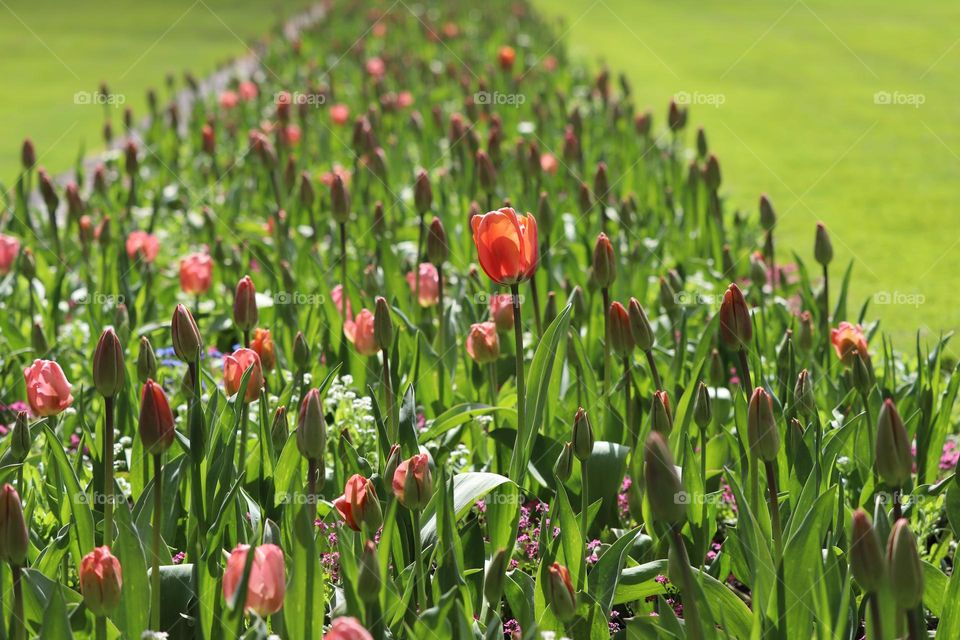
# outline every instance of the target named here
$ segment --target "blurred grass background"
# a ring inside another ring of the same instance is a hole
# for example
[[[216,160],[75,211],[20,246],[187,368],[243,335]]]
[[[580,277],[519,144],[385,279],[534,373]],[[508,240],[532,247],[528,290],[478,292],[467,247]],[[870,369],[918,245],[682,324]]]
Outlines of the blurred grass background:
[[[823,219],[835,240],[837,280],[849,259],[854,261],[853,306],[871,298],[871,317],[880,317],[900,348],[911,348],[917,328],[929,337],[960,325],[960,306],[954,301],[960,280],[960,228],[956,192],[960,139],[954,109],[960,90],[955,71],[960,60],[958,33],[944,26],[960,22],[960,3],[944,0],[908,5],[892,0],[773,0],[761,4],[742,0],[532,0],[547,17],[563,21],[558,30],[574,54],[628,73],[639,106],[652,106],[661,125],[671,95],[689,96],[692,125],[703,124],[724,171],[724,192],[733,205],[755,216],[758,193],[769,192],[779,213],[778,256],[794,251],[811,262],[814,224]],[[12,186],[19,167],[19,146],[24,135],[35,139],[41,164],[56,172],[71,166],[83,144],[88,152],[102,148],[103,106],[74,104],[77,91],[94,92],[102,80],[142,117],[147,87],[163,89],[165,75],[189,69],[199,78],[212,71],[220,60],[245,53],[247,45],[309,2],[269,0],[173,0],[157,3],[0,0],[0,38],[6,45],[0,72],[6,92],[0,104],[0,133],[5,150],[0,156],[0,182]],[[922,104],[877,104],[878,91],[894,102],[922,100]],[[122,106],[112,111],[115,132],[121,131]],[[396,4],[393,11],[408,11],[406,4]]]

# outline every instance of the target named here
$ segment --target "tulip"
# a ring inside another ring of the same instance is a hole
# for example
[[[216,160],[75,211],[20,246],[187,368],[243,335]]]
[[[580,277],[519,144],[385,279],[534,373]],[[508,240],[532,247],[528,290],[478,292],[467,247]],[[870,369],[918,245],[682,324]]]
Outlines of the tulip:
[[[294,339],[293,350],[293,359],[294,363],[300,371],[307,369],[309,365],[310,355],[310,348],[308,343],[302,332],[298,331]]]
[[[10,451],[12,458],[17,462],[23,463],[29,454],[32,446],[32,442],[31,431],[28,419],[28,415],[26,411],[20,411],[17,415],[11,436]]]
[[[645,352],[651,350],[655,343],[655,337],[648,318],[644,309],[636,298],[631,298],[628,305],[628,311],[632,336],[634,341],[639,348]]]
[[[808,311],[804,311],[799,314],[799,324],[797,345],[804,351],[809,351],[813,345],[813,323],[812,314]]]
[[[654,394],[653,401],[651,405],[651,427],[654,431],[664,435],[668,435],[672,429],[673,424],[673,420],[669,397],[666,391],[658,390]]]
[[[597,286],[602,289],[609,288],[616,278],[616,260],[611,242],[605,233],[600,233],[597,239],[594,247],[592,263],[592,270],[593,280]]]
[[[868,344],[861,326],[844,321],[840,323],[838,327],[831,330],[831,341],[838,358],[847,366],[855,365],[856,353],[867,357],[868,351]]]
[[[816,414],[816,401],[813,388],[812,377],[807,369],[803,369],[798,375],[794,391],[794,398],[798,413],[803,416],[810,418]]]
[[[182,291],[188,295],[199,296],[207,293],[212,283],[213,261],[209,255],[201,253],[194,253],[182,259],[180,263],[179,278]]]
[[[558,483],[565,483],[571,476],[573,471],[575,456],[572,442],[566,442],[563,445],[560,453],[553,467],[554,474],[557,479]]]
[[[19,240],[13,237],[2,234],[0,234],[0,275],[5,275],[9,273],[19,255],[20,248],[20,244]]]
[[[298,450],[306,459],[317,459],[323,456],[326,443],[326,427],[319,389],[313,388],[308,391],[301,402],[298,417],[296,438]]]
[[[21,152],[21,162],[24,170],[29,171],[33,169],[36,164],[36,153],[34,144],[30,138],[25,138],[22,145]]]
[[[371,635],[356,618],[346,616],[342,616],[334,619],[332,624],[327,633],[323,636],[323,640],[374,640]]]
[[[174,418],[165,393],[160,385],[148,378],[142,389],[139,422],[139,432],[143,446],[151,454],[161,453],[167,450],[173,443],[175,436],[175,427]]]
[[[886,571],[886,562],[879,537],[867,513],[863,509],[859,508],[853,512],[850,543],[850,567],[854,577],[865,593],[876,593],[882,586]]]
[[[80,587],[86,607],[97,616],[103,616],[112,613],[119,605],[122,587],[122,570],[119,560],[111,554],[110,547],[102,546],[94,549],[82,558],[79,574]]]
[[[575,616],[577,600],[568,568],[555,562],[547,568],[546,579],[543,583],[544,594],[546,601],[553,610],[556,616],[563,622],[568,622]]]
[[[629,316],[627,311],[620,302],[616,301],[609,306],[609,339],[612,349],[619,355],[623,357],[629,356],[635,346]]]
[[[497,330],[501,332],[508,332],[513,330],[514,321],[513,310],[513,299],[511,295],[507,294],[495,294],[490,296],[489,303],[490,317],[495,322]]]
[[[516,56],[516,52],[512,46],[504,45],[498,50],[498,62],[501,68],[505,71],[510,71],[515,63]]]
[[[275,344],[268,329],[256,328],[254,332],[254,336],[250,344],[250,348],[254,350],[260,358],[263,368],[268,371],[273,370],[276,364]]]
[[[519,215],[511,208],[507,207],[472,217],[470,221],[481,267],[494,282],[503,285],[515,285],[532,277],[538,264],[539,252],[536,221],[532,214]]]
[[[143,231],[138,230],[130,233],[127,238],[125,246],[128,257],[132,260],[141,259],[148,264],[154,262],[159,252],[159,241],[156,236]]]
[[[201,337],[196,323],[192,315],[183,304],[177,304],[171,323],[171,330],[173,347],[177,357],[192,367],[199,354],[202,344]]]
[[[333,177],[330,197],[332,213],[335,221],[342,225],[348,221],[350,213],[350,196],[346,185],[340,173],[336,173]]]
[[[898,608],[905,610],[913,609],[921,603],[924,591],[924,580],[922,564],[918,553],[917,542],[906,518],[899,518],[894,524],[888,539],[887,554],[891,591]]]
[[[238,283],[236,287],[233,309],[233,317],[235,325],[245,334],[245,343],[249,342],[247,335],[256,325],[258,320],[258,310],[255,295],[256,293],[254,284],[249,276],[245,275]]]
[[[106,398],[111,398],[121,391],[125,378],[124,357],[123,348],[113,328],[108,328],[102,333],[95,349],[93,360],[93,376],[94,384],[100,394]]]
[[[768,462],[776,459],[780,444],[780,437],[773,410],[772,398],[763,387],[757,387],[750,398],[748,409],[748,438],[751,451],[757,457]]]
[[[10,484],[4,484],[0,493],[0,560],[7,562],[19,567],[24,565],[29,547],[29,535],[19,494]]]
[[[418,296],[418,302],[420,306],[426,308],[437,304],[439,300],[439,289],[440,285],[437,267],[428,262],[420,263],[417,276],[412,271],[406,274],[406,278],[412,293]]]
[[[899,489],[910,480],[913,464],[913,458],[910,440],[900,415],[892,399],[886,398],[883,403],[878,417],[875,455],[877,470],[883,480],[891,487]]]
[[[736,284],[730,284],[727,290],[724,294],[720,309],[720,339],[731,348],[742,349],[750,346],[752,338],[752,323],[749,310],[742,293]]]
[[[348,526],[355,531],[361,531],[364,524],[372,536],[382,524],[382,513],[379,501],[372,481],[358,474],[354,474],[348,480],[345,485],[343,494],[334,500],[333,504]]]
[[[23,370],[28,401],[34,415],[41,417],[48,417],[58,415],[72,404],[71,385],[67,380],[60,366],[54,361],[36,359],[32,365]]]
[[[816,261],[825,268],[829,265],[833,257],[833,250],[829,235],[825,227],[822,223],[818,223],[816,229],[814,253]]]
[[[137,374],[139,382],[144,383],[149,379],[156,377],[157,365],[156,355],[150,342],[146,336],[141,336],[140,341],[137,362]]]
[[[496,361],[500,355],[499,337],[497,333],[497,328],[495,322],[482,322],[471,325],[466,341],[466,350],[471,358],[481,366]]]
[[[439,217],[435,217],[430,224],[427,237],[427,257],[432,264],[439,267],[449,258],[449,247],[445,230]]]
[[[429,465],[429,457],[425,454],[417,454],[399,464],[392,478],[392,488],[395,495],[402,505],[412,510],[421,510],[426,507],[433,493],[433,484],[432,475]]]
[[[228,396],[232,396],[239,392],[243,376],[248,369],[252,368],[245,391],[244,402],[249,403],[257,400],[264,383],[261,361],[256,351],[241,347],[231,354],[224,357],[223,364],[224,386]]]
[[[663,435],[653,430],[648,436],[644,448],[644,478],[651,510],[655,518],[672,525],[684,523],[686,516],[686,504],[681,498],[683,494],[682,484],[675,468],[673,457]]]
[[[694,402],[694,421],[703,433],[706,431],[712,421],[712,400],[707,387],[701,380],[698,384]]]
[[[363,356],[374,356],[378,351],[378,346],[376,342],[374,333],[375,317],[373,313],[364,308],[357,316],[355,320],[349,320],[344,323],[344,333],[348,340],[353,343],[358,353]]]
[[[275,544],[263,544],[255,548],[247,585],[247,591],[243,606],[245,612],[252,612],[263,618],[279,611],[282,607],[286,589],[285,565],[283,551]],[[244,573],[250,546],[245,544],[238,544],[229,556],[223,578],[223,594],[230,608],[235,608],[237,601],[237,593]]]
[[[422,216],[431,209],[433,197],[429,177],[426,171],[420,170],[417,175],[414,187],[414,200],[417,213]]]
[[[361,553],[358,565],[357,586],[358,594],[363,601],[369,604],[378,603],[382,586],[382,579],[376,543],[369,539],[365,544]]]
[[[582,462],[586,461],[592,453],[594,445],[594,433],[586,411],[580,406],[575,415],[572,430],[572,435],[571,440],[575,457]]]

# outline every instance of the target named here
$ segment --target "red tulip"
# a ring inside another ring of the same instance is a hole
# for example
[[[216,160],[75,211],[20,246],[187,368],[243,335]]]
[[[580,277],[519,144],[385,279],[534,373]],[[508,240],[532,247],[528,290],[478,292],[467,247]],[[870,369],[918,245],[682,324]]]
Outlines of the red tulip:
[[[252,366],[253,370],[248,380],[244,401],[250,403],[258,398],[264,382],[260,357],[253,349],[240,348],[232,354],[224,357],[224,384],[227,394],[231,396],[239,392],[242,378],[246,370]]]
[[[256,326],[258,319],[258,311],[255,297],[256,293],[254,284],[249,276],[245,275],[238,283],[236,287],[233,309],[233,316],[235,325],[243,331],[250,331]]]
[[[499,210],[473,216],[471,220],[474,241],[477,248],[480,265],[491,279],[501,285],[511,285],[530,279],[536,270],[539,252],[536,220],[532,214],[519,215],[511,208],[507,207]]]
[[[344,332],[348,340],[352,342],[358,353],[363,356],[370,356],[375,355],[378,351],[374,333],[374,314],[366,309],[362,309],[355,320],[347,320],[344,325]]]
[[[268,329],[256,328],[250,346],[259,355],[263,368],[268,371],[273,370],[275,366],[276,362],[275,344]]]
[[[119,603],[122,589],[122,570],[118,559],[111,554],[109,547],[104,546],[95,548],[82,559],[79,575],[80,586],[86,606],[96,615],[105,615],[115,610]]]
[[[139,432],[143,446],[151,454],[162,453],[172,445],[175,437],[175,427],[174,418],[166,396],[161,386],[149,378],[142,388],[139,422]]]
[[[60,366],[54,361],[36,359],[31,366],[24,369],[24,375],[28,401],[34,414],[39,417],[56,416],[72,404],[71,385],[67,380]]]
[[[25,520],[21,502],[18,492],[9,484],[4,484],[0,493],[0,560],[11,563],[21,567],[25,562],[29,546],[29,533]]]
[[[142,259],[147,263],[153,263],[159,252],[159,242],[156,236],[143,231],[138,230],[130,233],[126,241],[126,251],[128,256],[131,260]]]
[[[244,607],[245,612],[253,612],[262,618],[275,613],[282,608],[286,587],[285,567],[283,551],[275,544],[264,544],[255,548],[254,557],[250,570]],[[235,596],[243,577],[249,545],[239,543],[229,556],[223,579],[223,592],[229,604]]]
[[[439,277],[437,267],[427,261],[419,265],[419,285],[418,302],[421,307],[429,307],[437,304],[439,300]],[[417,291],[417,277],[412,271],[407,273],[406,277],[412,293]]]
[[[397,468],[392,479],[393,492],[402,505],[410,509],[423,509],[427,504],[432,496],[432,476],[429,466],[429,457],[425,454],[418,454],[400,463]]]
[[[472,359],[481,365],[496,361],[500,355],[500,347],[496,324],[492,322],[472,323],[466,341],[466,349]]]
[[[330,115],[333,123],[339,126],[346,125],[349,121],[350,115],[350,111],[348,106],[344,104],[333,104],[330,109]]]
[[[730,284],[727,290],[724,294],[720,309],[720,337],[723,342],[732,348],[738,348],[749,347],[752,337],[752,323],[747,305],[741,291],[736,284]]]
[[[831,334],[831,340],[838,358],[846,365],[852,365],[857,353],[866,357],[868,353],[868,346],[867,341],[861,326],[844,321],[839,324],[838,328],[832,329]]]
[[[495,323],[498,331],[506,333],[513,330],[514,321],[513,306],[513,297],[509,294],[495,294],[490,297],[490,316]]]
[[[195,253],[181,259],[179,275],[181,288],[186,294],[196,296],[204,294],[209,290],[212,281],[213,261],[210,256],[202,253]]]
[[[363,523],[367,524],[369,529],[375,531],[382,523],[382,513],[373,483],[368,479],[358,474],[354,474],[348,480],[344,488],[344,493],[334,500],[333,504],[348,526],[355,531],[360,531]]]
[[[19,254],[20,246],[19,240],[13,237],[2,234],[0,234],[0,275],[7,275],[14,264]]]
[[[508,71],[513,67],[516,57],[516,53],[514,48],[505,45],[500,48],[498,52],[498,61],[500,66],[503,70]]]
[[[238,103],[239,98],[236,92],[231,90],[224,90],[219,97],[219,103],[221,107],[226,110],[229,110],[235,107]]]
[[[569,621],[574,616],[576,609],[576,596],[568,568],[555,562],[547,569],[547,578],[543,585],[547,603],[553,608],[554,612],[561,621]]]
[[[182,304],[178,304],[171,320],[171,334],[173,347],[176,355],[182,360],[190,364],[194,362],[202,346],[202,340],[196,323],[190,311]]]
[[[334,619],[332,624],[327,633],[323,636],[323,640],[373,640],[371,635],[356,618],[346,616],[342,616]]]

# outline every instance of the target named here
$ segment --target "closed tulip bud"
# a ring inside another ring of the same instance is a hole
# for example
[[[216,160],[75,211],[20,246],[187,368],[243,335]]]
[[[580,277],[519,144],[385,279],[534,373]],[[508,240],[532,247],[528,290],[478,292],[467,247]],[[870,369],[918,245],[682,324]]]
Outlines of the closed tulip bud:
[[[392,345],[394,330],[389,306],[385,298],[381,297],[376,297],[376,303],[374,317],[374,338],[378,350],[389,350]]]
[[[23,142],[21,152],[21,161],[24,171],[31,171],[36,164],[36,153],[34,145],[30,138],[26,138]]]
[[[193,363],[198,356],[202,347],[201,337],[196,323],[192,315],[183,304],[178,304],[175,310],[171,324],[172,341],[174,350],[179,359],[189,364]]]
[[[494,187],[496,183],[496,170],[486,151],[480,150],[476,152],[476,162],[477,178],[481,187],[487,191],[491,191]]]
[[[41,167],[38,171],[39,189],[45,204],[48,212],[55,212],[59,204],[59,199],[56,193],[53,181],[45,169]]]
[[[682,500],[683,488],[675,467],[673,458],[664,436],[657,432],[650,432],[644,446],[644,476],[647,496],[652,513],[656,519],[668,524],[674,525],[683,523],[686,518],[686,509],[685,500]]]
[[[654,394],[651,409],[651,426],[654,431],[666,435],[670,433],[672,429],[673,423],[672,411],[670,405],[669,397],[666,391],[658,390]]]
[[[714,154],[710,154],[706,162],[704,173],[704,179],[709,188],[714,191],[718,190],[721,184],[721,172],[719,162],[717,158]]]
[[[612,244],[605,233],[600,233],[596,241],[593,253],[592,266],[593,272],[593,279],[597,286],[602,289],[609,288],[616,278],[616,260]]]
[[[816,401],[813,386],[812,377],[807,369],[803,369],[798,375],[794,391],[794,398],[798,413],[803,416],[809,419],[816,413]]]
[[[28,415],[26,411],[20,411],[17,415],[11,436],[10,449],[11,455],[15,461],[22,463],[29,454],[32,446],[32,442],[31,431],[28,419]]]
[[[563,622],[570,622],[576,613],[576,596],[568,568],[554,562],[547,570],[547,578],[544,584],[544,593],[546,601],[557,617]]]
[[[493,321],[471,324],[466,340],[465,346],[469,356],[479,365],[489,364],[499,359],[500,355],[500,344],[496,325]]]
[[[672,133],[675,133],[683,129],[686,123],[686,114],[685,109],[678,104],[675,100],[671,100],[668,110],[668,125]]]
[[[776,216],[774,208],[770,199],[765,193],[760,196],[760,202],[759,206],[760,212],[760,218],[761,226],[767,231],[772,231],[776,224]]]
[[[873,384],[873,376],[870,370],[870,363],[867,356],[856,349],[851,350],[852,372],[853,385],[861,394],[868,394]]]
[[[29,533],[23,512],[19,494],[10,484],[4,484],[0,493],[0,560],[19,566],[23,566],[26,560],[29,544]]]
[[[919,556],[916,539],[905,518],[900,518],[894,524],[888,540],[887,555],[891,592],[899,609],[906,610],[912,609],[921,603],[924,591],[923,567]]]
[[[761,289],[766,285],[768,280],[767,275],[767,267],[761,254],[756,252],[750,255],[750,278],[752,283]]]
[[[809,311],[805,311],[800,314],[799,320],[798,343],[799,348],[805,352],[810,350],[813,345],[813,322],[812,315]]]
[[[384,467],[383,478],[388,479],[392,479],[401,460],[401,449],[399,444],[392,444],[384,463]]]
[[[634,127],[638,135],[644,138],[648,137],[651,129],[653,115],[649,110],[637,115],[634,119]]]
[[[666,278],[662,276],[659,279],[659,300],[664,309],[668,314],[677,308],[677,295],[674,289]]]
[[[642,306],[636,298],[631,298],[628,304],[628,312],[633,340],[640,349],[645,352],[650,351],[653,347],[655,343],[655,336],[646,313]]]
[[[432,190],[428,174],[425,170],[420,170],[417,175],[414,187],[414,200],[416,209],[418,214],[422,215],[431,210],[433,198]]]
[[[50,351],[49,344],[44,333],[42,324],[38,321],[33,323],[31,331],[31,346],[35,354],[42,357]]]
[[[348,221],[350,213],[350,197],[349,192],[340,174],[335,173],[331,186],[331,207],[334,220],[342,225]]]
[[[763,387],[757,387],[750,399],[748,410],[748,439],[751,452],[759,458],[765,461],[771,461],[775,460],[780,447],[780,436],[773,410],[772,398]]]
[[[483,593],[489,607],[495,609],[501,600],[506,579],[506,572],[509,567],[510,558],[506,550],[502,548],[496,551],[487,565],[483,585]]]
[[[368,540],[365,544],[358,565],[357,590],[361,600],[367,603],[374,603],[378,601],[382,584],[378,554],[376,546],[373,541]]]
[[[558,314],[556,293],[553,291],[549,291],[547,295],[547,300],[544,308],[543,317],[543,325],[547,327],[554,321]]]
[[[216,136],[214,128],[210,123],[205,123],[201,129],[202,147],[203,152],[209,156],[213,156],[216,151]]]
[[[709,393],[708,387],[701,380],[698,384],[694,402],[694,420],[697,425],[702,431],[706,431],[712,421],[712,400]]]
[[[815,259],[821,265],[825,267],[832,261],[833,255],[833,250],[829,235],[825,227],[822,223],[818,223],[816,229],[814,252]]]
[[[710,363],[710,376],[711,386],[719,388],[726,387],[728,380],[721,356],[718,350],[714,348],[711,350]]]
[[[709,148],[705,131],[703,127],[698,127],[696,137],[696,145],[698,158],[702,159],[706,157],[709,151]]]
[[[141,384],[146,382],[148,379],[156,377],[157,365],[157,361],[155,353],[149,339],[145,336],[141,336],[137,361],[137,372],[138,380]]]
[[[65,186],[65,194],[67,201],[69,218],[77,221],[83,212],[84,206],[83,201],[79,193],[79,189],[76,183],[72,181]]]
[[[109,547],[103,546],[95,549],[83,557],[79,572],[80,587],[86,607],[95,615],[100,616],[112,613],[118,606],[120,601],[122,588],[122,570],[119,560],[111,554]]]
[[[794,355],[792,335],[792,330],[787,329],[782,339],[777,348],[777,364],[779,376],[784,380],[789,379],[792,375],[794,363]]]
[[[878,418],[875,456],[877,470],[884,481],[890,487],[899,488],[908,482],[912,474],[913,458],[910,440],[900,415],[893,401],[887,397],[882,406]]]
[[[310,348],[302,332],[298,331],[294,339],[293,352],[293,360],[298,369],[302,371],[308,368],[310,357]]]
[[[373,219],[373,229],[376,234],[382,234],[386,232],[386,223],[384,207],[383,203],[381,201],[377,201],[374,206]]]
[[[131,141],[126,142],[125,151],[125,168],[127,173],[132,176],[136,174],[139,166],[138,159],[138,150],[135,142]]]
[[[94,234],[100,247],[105,249],[110,246],[112,239],[112,222],[110,216],[105,215],[101,220],[96,229]]]
[[[578,201],[581,211],[585,213],[590,211],[592,208],[592,200],[590,190],[586,183],[581,182],[578,193]]]
[[[537,214],[537,219],[540,220],[543,226],[548,232],[552,228],[553,214],[548,195],[545,191],[540,193],[538,201]]]
[[[254,282],[246,275],[241,278],[236,287],[233,309],[233,316],[235,325],[240,329],[245,332],[252,330],[256,325],[258,320],[258,311],[255,294],[256,295]]]
[[[587,315],[588,311],[583,291],[581,287],[578,285],[571,290],[570,299],[572,303],[572,314],[574,323],[579,326],[583,324],[587,319]]]
[[[307,209],[312,209],[316,198],[316,193],[309,171],[303,171],[300,176],[299,198],[302,206]]]
[[[427,243],[427,255],[430,262],[439,268],[449,255],[449,248],[445,231],[442,223],[440,219],[436,217],[432,221],[428,230]]]
[[[326,427],[319,390],[314,387],[306,393],[299,408],[296,438],[298,449],[302,456],[308,459],[317,459],[323,456],[326,444]]]
[[[567,442],[562,445],[561,451],[554,465],[553,471],[558,483],[564,483],[569,479],[573,472],[575,456],[573,448],[573,443]]]
[[[578,460],[583,461],[587,460],[592,453],[594,445],[594,433],[587,414],[583,408],[579,407],[575,415],[572,430],[572,442],[574,454]]]
[[[609,329],[610,345],[614,352],[622,356],[628,356],[635,347],[628,313],[620,302],[615,301],[610,306],[608,314],[609,320]]]
[[[408,459],[401,462],[397,467],[392,479],[392,488],[395,495],[403,506],[412,510],[421,510],[425,508],[433,494],[433,482],[432,475],[429,465],[429,457],[425,454],[417,454]]]
[[[250,565],[246,595],[238,593],[246,569],[250,547],[245,544],[238,544],[230,554],[223,577],[223,596],[231,609],[240,604],[245,612],[255,612],[262,620],[282,609],[286,590],[286,577],[283,551],[275,544],[264,544],[256,547],[253,551],[254,557]]]
[[[752,340],[752,322],[749,310],[742,293],[736,284],[730,284],[727,290],[724,294],[720,309],[720,338],[729,348],[741,349],[749,346]]]
[[[607,173],[607,167],[605,162],[598,163],[595,175],[593,188],[595,197],[599,203],[603,203],[607,202],[610,188]]]
[[[110,398],[119,393],[123,386],[125,378],[124,355],[122,346],[113,328],[107,328],[101,335],[95,350],[93,361],[93,380],[98,392],[106,398]]]
[[[859,508],[853,512],[852,521],[849,556],[850,567],[855,579],[865,593],[876,593],[882,586],[886,571],[886,562],[879,537],[867,513],[863,509]]]
[[[174,418],[166,396],[162,388],[152,380],[147,380],[142,389],[139,419],[139,432],[143,446],[150,454],[160,454],[167,450],[173,443],[175,436],[175,427]]]
[[[276,450],[280,451],[285,443],[289,435],[286,406],[282,405],[276,408],[271,425],[271,439]]]

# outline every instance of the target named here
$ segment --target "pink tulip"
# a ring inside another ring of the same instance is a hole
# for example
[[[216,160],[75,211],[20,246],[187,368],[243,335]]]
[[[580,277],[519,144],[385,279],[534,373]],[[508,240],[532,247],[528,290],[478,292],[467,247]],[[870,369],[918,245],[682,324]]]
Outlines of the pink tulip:
[[[10,236],[0,234],[0,275],[6,275],[11,269],[19,254],[20,246],[19,240]]]
[[[557,172],[559,165],[557,157],[550,153],[543,153],[540,157],[540,166],[542,171],[546,173],[553,174]]]
[[[342,616],[334,619],[329,631],[323,636],[323,640],[372,640],[372,636],[355,617]]]
[[[377,346],[374,334],[374,314],[366,309],[362,309],[355,320],[347,320],[344,324],[344,333],[349,341],[351,341],[359,354],[363,356],[371,356],[377,353]]]
[[[242,378],[247,369],[253,366],[253,370],[248,380],[244,400],[249,403],[257,399],[264,383],[261,361],[259,355],[253,349],[240,348],[232,354],[224,357],[224,384],[227,394],[231,396],[239,392]]]
[[[24,375],[28,401],[35,416],[44,417],[57,415],[67,408],[72,404],[71,386],[58,363],[48,360],[42,360],[36,359],[32,365],[24,370]]]
[[[433,264],[424,262],[419,265],[419,284],[418,303],[423,307],[428,307],[437,304],[439,300],[439,277],[437,268]],[[406,277],[412,293],[417,291],[417,287],[416,277],[411,270]]]
[[[497,332],[497,328],[495,322],[484,322],[471,325],[466,342],[466,349],[471,358],[479,364],[487,364],[495,361],[499,358],[500,352],[499,338]]]
[[[138,230],[130,233],[126,241],[126,250],[128,257],[132,260],[141,258],[147,263],[152,263],[158,255],[159,249],[159,242],[157,237],[144,231]]]
[[[110,613],[116,609],[120,601],[122,588],[122,570],[118,559],[111,554],[109,547],[103,546],[95,548],[82,559],[79,575],[80,586],[86,606],[96,615],[104,615]]]
[[[513,302],[512,294],[496,294],[491,296],[489,305],[490,309],[490,316],[495,323],[498,331],[507,333],[512,330],[514,325]]]
[[[255,549],[253,562],[250,570],[244,607],[245,612],[253,612],[262,618],[275,613],[282,608],[286,587],[284,556],[282,551],[278,546],[271,544],[263,544]],[[235,596],[243,577],[249,545],[240,544],[230,553],[223,579],[223,593],[228,602]]]
[[[331,299],[338,313],[343,314],[343,286],[338,283],[331,291]],[[346,321],[352,321],[353,315],[350,300],[346,299]]]
[[[181,259],[179,276],[181,288],[186,294],[196,296],[204,294],[209,290],[212,281],[213,261],[210,256],[202,253],[195,253]]]
[[[368,74],[377,79],[382,77],[385,73],[385,64],[381,58],[376,57],[367,60],[365,67]]]
[[[224,90],[219,97],[219,103],[221,107],[226,110],[233,109],[238,103],[239,98],[236,92],[232,90]]]
[[[251,101],[257,97],[258,93],[257,85],[253,82],[249,81],[244,81],[239,84],[238,90],[240,99],[245,102]]]
[[[342,126],[348,123],[350,116],[350,111],[348,106],[341,103],[333,105],[330,109],[330,116],[333,123],[339,126]]]

